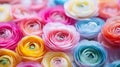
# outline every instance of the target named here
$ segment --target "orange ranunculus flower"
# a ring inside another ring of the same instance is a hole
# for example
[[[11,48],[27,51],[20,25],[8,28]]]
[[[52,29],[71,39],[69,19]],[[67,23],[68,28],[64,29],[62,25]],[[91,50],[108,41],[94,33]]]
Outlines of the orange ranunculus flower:
[[[120,17],[116,17],[108,19],[104,26],[103,27],[101,32],[102,36],[101,34],[102,38],[105,38],[103,39],[101,40],[103,41],[104,40],[105,43],[104,44],[105,46],[114,48],[115,47],[120,47]],[[106,42],[107,42],[107,43],[106,44]],[[108,43],[110,44],[107,44]]]
[[[120,8],[118,4],[115,0],[111,0],[109,1],[104,1],[99,3],[99,15],[100,17],[105,19],[113,17],[120,15]]]
[[[0,67],[16,67],[16,66],[21,60],[21,59],[18,54],[17,54],[14,52],[10,50],[6,49],[2,48],[4,49],[0,49]]]
[[[47,53],[46,53],[42,61],[42,65],[45,67],[72,67],[72,63],[71,65],[72,61],[71,63],[70,59],[65,53],[61,52],[49,52]]]
[[[26,60],[33,61],[41,61],[41,60],[43,56],[46,51],[45,47],[44,46],[44,41],[40,38],[37,36],[27,36],[23,38],[18,44],[17,49],[16,47],[16,52],[21,56],[22,56],[23,61],[28,61]]]

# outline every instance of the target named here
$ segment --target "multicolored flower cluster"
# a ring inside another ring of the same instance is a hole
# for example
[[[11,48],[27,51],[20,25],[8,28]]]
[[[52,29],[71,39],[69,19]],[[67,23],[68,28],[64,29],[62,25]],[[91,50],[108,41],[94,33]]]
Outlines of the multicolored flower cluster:
[[[0,0],[0,67],[119,67],[120,65],[120,0]]]

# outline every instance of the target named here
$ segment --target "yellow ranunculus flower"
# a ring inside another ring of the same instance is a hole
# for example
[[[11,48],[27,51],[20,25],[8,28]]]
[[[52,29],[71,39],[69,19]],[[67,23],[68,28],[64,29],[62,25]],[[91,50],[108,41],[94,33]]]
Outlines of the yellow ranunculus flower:
[[[65,53],[61,52],[50,52],[46,53],[42,61],[43,66],[46,67],[72,67],[72,64],[70,63],[72,63],[69,58]]]
[[[16,65],[21,61],[21,57],[20,59],[19,55],[12,51],[7,49],[2,49],[4,48],[0,49],[0,67],[16,67]]]
[[[29,60],[34,61],[41,61],[41,60],[43,56],[46,51],[45,47],[44,46],[44,42],[40,37],[36,36],[27,36],[23,38],[18,44],[17,49],[16,47],[16,52],[21,56],[22,56],[23,61]]]

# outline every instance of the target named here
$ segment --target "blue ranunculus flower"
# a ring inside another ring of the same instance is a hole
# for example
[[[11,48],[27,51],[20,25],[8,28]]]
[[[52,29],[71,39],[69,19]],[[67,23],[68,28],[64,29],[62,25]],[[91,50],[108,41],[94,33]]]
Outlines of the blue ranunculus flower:
[[[85,38],[91,39],[96,37],[101,30],[101,29],[105,22],[103,22],[105,21],[99,18],[91,18],[89,19],[79,21],[75,24],[76,28],[81,35],[82,36]]]
[[[98,67],[102,66],[105,62],[107,58],[107,53],[105,49],[103,48],[99,42],[94,41],[83,40],[79,43],[77,44],[79,45],[75,48],[74,53],[74,57],[75,61],[78,65],[82,67],[85,66],[94,67]]]
[[[68,0],[54,0],[54,3],[57,5],[62,5]]]

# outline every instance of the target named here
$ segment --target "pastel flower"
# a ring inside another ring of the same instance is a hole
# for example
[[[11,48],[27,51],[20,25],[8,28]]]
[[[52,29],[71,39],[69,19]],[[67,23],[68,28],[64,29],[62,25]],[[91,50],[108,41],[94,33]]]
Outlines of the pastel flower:
[[[21,57],[20,59],[19,55],[12,51],[7,49],[0,49],[0,67],[16,67],[16,66],[20,61],[21,63]]]
[[[67,16],[66,15],[64,11],[64,8],[61,6],[56,6],[54,7],[48,8],[40,12],[39,15],[46,23],[52,22],[53,23],[58,22],[66,24],[72,24],[76,21],[75,20]]]
[[[42,67],[42,65],[37,62],[23,62],[19,63],[16,67]]]
[[[13,20],[12,19],[12,17],[10,13],[11,13],[11,5],[7,4],[0,4],[0,22],[5,22]]]
[[[81,67],[85,66],[92,67],[98,67],[104,64],[107,58],[107,54],[105,50],[101,45],[99,42],[94,41],[82,40],[75,49],[74,52],[74,58],[76,63]]]
[[[21,4],[27,8],[34,11],[38,11],[43,9],[47,7],[48,1],[49,0],[21,0]]]
[[[0,23],[0,48],[14,49],[12,50],[14,50],[17,45],[18,42],[22,37],[23,36],[21,32],[15,23],[10,22],[8,23]]]
[[[54,3],[57,5],[64,5],[65,2],[69,0],[54,0]]]
[[[64,5],[65,13],[69,16],[75,19],[79,20],[89,18],[95,16],[97,16],[98,10],[98,5],[97,0],[71,0],[67,1]]]
[[[45,49],[43,40],[39,37],[37,36],[27,36],[25,37],[19,42],[17,47],[16,48],[16,52],[22,57],[23,61],[41,61],[41,60],[43,56],[46,51]]]
[[[70,59],[65,53],[61,52],[48,52],[48,54],[47,52],[43,58],[42,63],[42,65],[45,67],[72,67],[72,65]]]
[[[108,19],[102,29],[101,34],[98,38],[101,43],[103,43],[104,46],[110,48],[116,48],[120,47],[119,43],[120,45],[120,37],[119,39],[120,33],[119,35],[120,29],[119,31],[120,27],[120,17],[115,17],[113,18]],[[101,40],[101,38],[102,38],[102,39]]]
[[[46,44],[45,45],[49,48],[53,50],[59,51],[63,51],[72,50],[72,47],[73,49],[78,41],[79,41],[80,37],[79,33],[77,32],[74,26],[70,25],[66,25],[59,23],[49,23],[45,25],[43,29],[43,38]]]
[[[118,4],[115,0],[109,0],[111,1],[101,2],[99,5],[99,16],[102,18],[107,19],[112,17],[119,16],[120,14],[120,8]]]
[[[11,14],[13,18],[14,19],[18,19],[18,20],[28,17],[26,18],[33,16],[35,16],[37,14],[27,9],[22,5],[14,5],[12,6],[12,10]]]
[[[81,35],[82,36],[89,39],[95,38],[98,34],[99,32],[100,34],[101,29],[104,24],[104,21],[102,19],[98,18],[89,18],[91,19],[83,20],[79,21],[75,24],[76,28]]]
[[[19,26],[21,30],[24,35],[36,35],[41,36],[42,34],[42,30],[44,25],[44,21],[41,19],[37,17],[29,17],[31,18],[26,18],[20,19],[22,20],[18,22],[18,26]]]

